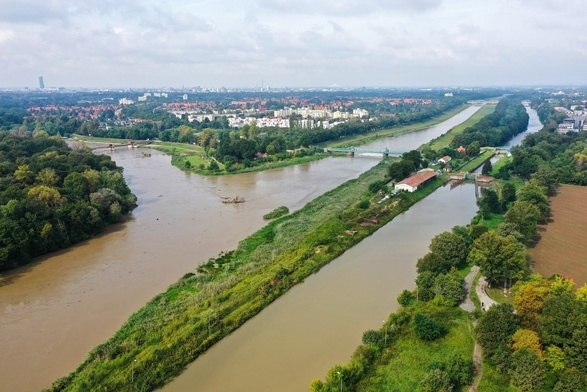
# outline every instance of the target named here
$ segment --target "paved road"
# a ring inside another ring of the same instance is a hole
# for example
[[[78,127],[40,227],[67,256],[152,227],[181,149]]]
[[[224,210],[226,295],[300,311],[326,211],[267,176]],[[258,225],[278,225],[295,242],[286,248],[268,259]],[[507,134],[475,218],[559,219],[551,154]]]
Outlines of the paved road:
[[[486,311],[492,306],[498,303],[492,299],[488,296],[486,292],[486,288],[488,285],[484,277],[482,275],[478,281],[476,287],[476,292],[478,296],[482,306],[482,311]]]

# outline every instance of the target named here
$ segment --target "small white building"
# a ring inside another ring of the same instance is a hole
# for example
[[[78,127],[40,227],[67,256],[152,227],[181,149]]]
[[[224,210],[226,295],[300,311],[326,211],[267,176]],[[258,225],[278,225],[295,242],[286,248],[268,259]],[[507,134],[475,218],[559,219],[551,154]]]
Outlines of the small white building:
[[[446,164],[451,161],[451,157],[449,156],[445,156],[441,158],[438,161],[439,164]]]

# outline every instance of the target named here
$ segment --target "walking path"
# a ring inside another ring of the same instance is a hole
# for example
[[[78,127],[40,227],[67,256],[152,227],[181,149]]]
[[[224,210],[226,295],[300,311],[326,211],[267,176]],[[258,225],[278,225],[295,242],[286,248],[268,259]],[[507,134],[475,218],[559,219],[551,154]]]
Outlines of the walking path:
[[[479,344],[475,342],[473,357],[474,372],[475,377],[471,386],[469,387],[468,392],[476,392],[482,378],[483,373],[482,368],[482,349]],[[470,292],[475,278],[479,270],[479,266],[473,266],[469,274],[465,278],[465,290],[466,296],[464,301],[460,304],[460,308],[468,312],[472,312],[476,310],[474,303],[470,300]],[[475,287],[475,291],[479,299],[481,305],[482,311],[485,311],[497,303],[487,295],[486,291],[487,283],[484,277],[482,275],[478,280]]]
[[[465,300],[460,304],[460,308],[468,312],[473,312],[476,308],[474,304],[470,298],[470,291],[474,280],[476,275],[479,270],[479,266],[473,266],[469,274],[464,278],[465,284]]]
[[[478,296],[481,303],[482,311],[486,311],[492,306],[498,303],[488,296],[486,292],[486,288],[488,285],[484,277],[482,275],[478,281],[476,287],[476,292]]]

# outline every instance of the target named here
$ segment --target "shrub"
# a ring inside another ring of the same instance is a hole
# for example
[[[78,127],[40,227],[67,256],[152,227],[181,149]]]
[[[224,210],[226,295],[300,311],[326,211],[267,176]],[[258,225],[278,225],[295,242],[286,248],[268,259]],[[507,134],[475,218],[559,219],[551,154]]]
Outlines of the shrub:
[[[412,292],[408,290],[404,290],[398,295],[397,300],[400,305],[404,307],[406,307],[413,303],[416,299]]]
[[[449,375],[445,372],[439,369],[435,369],[430,371],[422,381],[418,390],[421,392],[450,392],[454,390],[454,386],[451,381]]]
[[[417,312],[414,316],[414,323],[413,325],[414,331],[419,338],[421,339],[430,341],[435,340],[445,335],[448,331],[447,327],[443,324],[432,319],[428,316]]]

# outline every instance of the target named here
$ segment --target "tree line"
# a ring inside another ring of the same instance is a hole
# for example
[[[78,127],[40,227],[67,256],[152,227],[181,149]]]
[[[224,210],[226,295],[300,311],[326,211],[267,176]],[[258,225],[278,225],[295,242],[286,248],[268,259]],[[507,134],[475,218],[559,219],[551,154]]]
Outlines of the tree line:
[[[42,132],[31,135],[20,136],[13,132],[0,132],[0,271],[26,264],[33,257],[66,247],[96,235],[108,225],[119,221],[136,206],[136,198],[131,192],[122,175],[122,170],[107,155],[96,155],[86,148],[70,149],[62,139]]]

